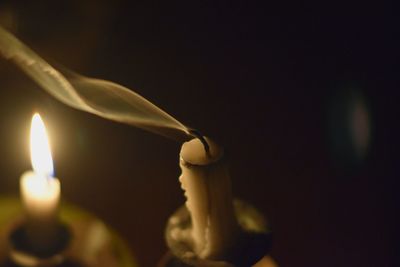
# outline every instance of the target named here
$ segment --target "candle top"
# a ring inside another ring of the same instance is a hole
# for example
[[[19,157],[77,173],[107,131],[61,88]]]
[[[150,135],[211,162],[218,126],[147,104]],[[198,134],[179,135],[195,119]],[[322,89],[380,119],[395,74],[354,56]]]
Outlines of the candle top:
[[[193,165],[208,165],[217,161],[222,157],[223,153],[223,148],[221,147],[209,138],[205,136],[205,139],[209,146],[209,153],[206,153],[203,143],[197,138],[196,138],[184,143],[182,146],[180,154],[181,159],[186,162]]]

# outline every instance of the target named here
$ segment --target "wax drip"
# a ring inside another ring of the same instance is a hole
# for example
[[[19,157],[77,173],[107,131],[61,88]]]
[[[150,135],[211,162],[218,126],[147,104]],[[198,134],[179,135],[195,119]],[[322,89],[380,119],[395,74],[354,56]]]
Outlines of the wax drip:
[[[202,134],[197,130],[193,129],[189,129],[189,135],[190,133],[193,137],[198,138],[203,145],[207,156],[209,157],[211,156],[210,151],[209,145],[208,143]]]

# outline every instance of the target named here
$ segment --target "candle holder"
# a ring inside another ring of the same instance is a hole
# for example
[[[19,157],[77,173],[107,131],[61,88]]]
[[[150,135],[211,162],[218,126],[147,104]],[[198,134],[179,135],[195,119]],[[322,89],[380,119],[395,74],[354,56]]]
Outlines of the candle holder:
[[[20,200],[14,197],[2,197],[0,201],[0,267],[41,267],[43,266],[62,267],[137,267],[136,262],[131,255],[128,248],[120,237],[111,229],[100,220],[92,215],[72,205],[66,204],[62,204],[60,208],[60,218],[59,239],[55,245],[53,251],[41,252],[32,252],[32,249],[25,243],[24,228],[24,218]]]
[[[169,217],[166,229],[165,235],[168,247],[170,250],[162,259],[159,264],[159,267],[232,267],[236,266],[245,267],[278,267],[271,257],[266,256],[271,247],[271,232],[262,214],[252,206],[240,200],[234,200],[234,208],[236,217],[242,233],[237,239],[236,243],[226,255],[226,259],[222,261],[216,260],[206,260],[198,258],[193,248],[192,241],[187,233],[191,230],[192,223],[190,214],[185,204]]]

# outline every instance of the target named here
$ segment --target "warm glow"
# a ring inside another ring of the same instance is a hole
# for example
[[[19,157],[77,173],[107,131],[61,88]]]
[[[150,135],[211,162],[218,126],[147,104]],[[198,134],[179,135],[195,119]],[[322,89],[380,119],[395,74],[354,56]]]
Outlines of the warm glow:
[[[53,163],[48,138],[44,124],[39,114],[35,113],[32,119],[30,138],[31,164],[33,168],[36,173],[47,176],[53,176]]]

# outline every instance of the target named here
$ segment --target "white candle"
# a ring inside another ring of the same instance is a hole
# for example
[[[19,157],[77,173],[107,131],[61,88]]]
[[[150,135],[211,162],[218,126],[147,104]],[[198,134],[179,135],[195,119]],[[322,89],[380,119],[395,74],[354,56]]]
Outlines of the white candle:
[[[26,232],[30,244],[39,250],[47,250],[53,243],[57,241],[58,211],[58,207],[60,196],[60,183],[58,179],[53,177],[53,165],[49,143],[44,124],[40,117],[36,112],[32,119],[30,139],[31,159],[33,171],[29,171],[23,174],[20,181],[20,190],[22,201],[26,216]]]
[[[207,154],[203,145],[199,139],[194,139],[183,144],[180,155],[181,159],[180,164],[182,172],[180,179],[183,188],[187,199],[186,205],[191,215],[192,223],[192,238],[197,256],[204,259],[223,259],[225,252],[234,245],[239,229],[234,213],[231,189],[231,183],[227,167],[223,159],[223,149],[208,138],[205,139],[209,145],[209,153]]]

